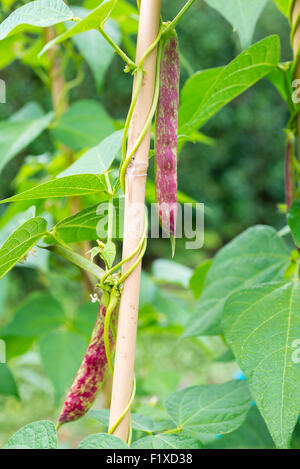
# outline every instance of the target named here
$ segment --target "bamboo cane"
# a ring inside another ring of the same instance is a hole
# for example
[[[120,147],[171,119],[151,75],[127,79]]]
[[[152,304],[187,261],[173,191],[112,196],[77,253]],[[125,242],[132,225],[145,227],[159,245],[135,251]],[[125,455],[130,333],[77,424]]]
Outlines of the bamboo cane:
[[[114,370],[110,416],[110,428],[114,425],[126,407],[130,399],[134,374],[134,366],[140,285],[141,267],[141,262],[125,281],[120,304]],[[126,176],[125,211],[123,250],[123,259],[127,258],[136,247],[139,241],[144,223],[144,210],[146,177],[150,144],[150,128],[135,154],[132,163],[128,168]],[[134,146],[143,128],[152,104],[155,83],[156,57],[157,53],[155,48],[146,59],[143,67],[145,71],[142,87],[136,104],[129,131],[128,146],[128,155]],[[161,4],[161,0],[141,0],[136,59],[136,64],[156,38],[158,33],[159,27]],[[127,439],[129,423],[129,412],[116,428],[113,434],[123,440]],[[136,255],[123,266],[123,272],[127,271],[136,259]]]

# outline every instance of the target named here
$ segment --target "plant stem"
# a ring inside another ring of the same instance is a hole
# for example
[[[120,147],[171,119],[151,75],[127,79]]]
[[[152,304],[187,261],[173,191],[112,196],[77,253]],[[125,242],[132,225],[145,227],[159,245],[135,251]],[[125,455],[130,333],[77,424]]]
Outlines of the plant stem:
[[[285,194],[287,213],[295,197],[295,180],[294,157],[294,143],[288,135],[287,140],[286,148],[285,163]]]
[[[105,31],[101,25],[98,30],[105,39],[112,47],[117,54],[122,58],[124,62],[128,65],[129,69],[134,70],[136,67],[136,65],[127,55],[113,40]]]
[[[137,328],[141,270],[141,261],[124,282],[119,311],[118,329],[116,346],[109,430],[114,435],[126,441],[128,433],[129,423],[128,405],[132,397],[132,386],[134,374],[134,360]],[[144,212],[146,173],[148,165],[148,159],[150,144],[151,129],[149,129],[134,156],[131,174],[126,176],[125,213],[123,249],[123,260],[129,257],[139,243],[141,238],[140,230],[144,225]],[[152,105],[155,85],[156,61],[156,48],[145,59],[143,66],[146,73],[143,73],[143,85],[137,98],[130,125],[127,155],[130,153],[143,129]],[[157,38],[160,22],[161,0],[141,0],[140,9],[140,17],[137,46],[136,63],[140,63],[141,58]],[[136,262],[137,255],[123,265],[123,274]],[[135,92],[136,80],[135,81],[133,96]]]
[[[163,434],[174,434],[182,432],[182,427],[177,427],[177,428],[164,431]]]
[[[111,316],[113,312],[117,306],[119,299],[119,294],[117,290],[113,289],[111,293],[109,302],[107,306],[104,324],[104,336],[105,350],[109,368],[112,375],[113,375],[113,364],[110,349],[110,324]]]
[[[108,221],[107,238],[107,242],[110,242],[112,238],[113,226],[113,192],[110,181],[109,175],[106,171],[104,174],[106,182],[108,193]]]
[[[56,245],[54,245],[45,248],[63,257],[72,263],[76,265],[82,269],[94,275],[98,279],[100,280],[105,271],[95,264],[89,261],[84,257],[72,250],[71,249]]]
[[[196,1],[194,0],[188,0],[186,4],[184,6],[176,16],[168,25],[164,32],[164,34],[168,33],[175,29],[177,25],[180,20],[188,10],[193,4]]]
[[[66,95],[64,92],[65,86],[65,81],[64,76],[62,72],[62,63],[61,56],[59,50],[55,48],[48,50],[47,54],[51,65],[50,68],[50,79],[51,91],[53,106],[56,116],[60,115],[66,111],[68,107],[68,103]],[[45,41],[46,43],[52,40],[56,36],[55,27],[50,27],[45,29]]]

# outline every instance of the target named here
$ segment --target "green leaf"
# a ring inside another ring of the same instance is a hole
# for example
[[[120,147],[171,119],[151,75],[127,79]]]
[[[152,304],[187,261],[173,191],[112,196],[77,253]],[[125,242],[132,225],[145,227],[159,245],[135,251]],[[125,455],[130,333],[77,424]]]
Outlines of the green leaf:
[[[49,125],[54,116],[51,112],[38,118],[32,120],[0,121],[0,171],[4,168],[7,163],[15,156],[23,150],[41,134]]]
[[[50,379],[54,387],[56,400],[58,402],[70,386],[78,370],[87,348],[87,342],[82,336],[68,331],[53,331],[42,337],[39,342],[41,358],[46,373]]]
[[[6,346],[6,356],[7,360],[9,360],[14,357],[22,355],[28,351],[31,347],[35,339],[31,337],[2,336],[2,338],[5,342]]]
[[[12,12],[10,16],[3,21],[0,26],[0,41],[11,35],[29,28],[27,26],[46,27],[73,19],[73,14],[69,7],[61,0],[36,0],[25,5]]]
[[[106,243],[100,255],[100,256],[104,261],[108,268],[109,269],[111,268],[114,262],[116,255],[116,248],[115,244],[111,241],[110,241]]]
[[[127,444],[122,440],[112,435],[105,433],[100,433],[91,435],[86,438],[79,443],[78,449],[128,449]]]
[[[192,270],[190,268],[176,262],[163,259],[158,259],[153,262],[152,267],[152,273],[155,278],[163,283],[173,283],[181,285],[185,288],[188,288],[190,278],[192,274]]]
[[[30,101],[13,114],[11,116],[9,119],[12,122],[19,122],[37,119],[44,116],[44,112],[43,109],[39,103],[34,101]]]
[[[214,260],[205,280],[203,292],[196,305],[195,310],[186,331],[184,336],[215,335],[222,333],[221,318],[226,299],[235,291],[250,286],[282,278],[284,273],[290,262],[289,253],[283,241],[272,227],[258,225],[247,230],[233,240],[219,251]]]
[[[251,397],[249,391],[245,382],[235,380],[222,384],[195,386],[181,390],[169,396],[165,402],[165,407],[168,413],[177,426],[188,432],[198,433],[221,434],[232,432],[242,424],[246,416],[251,404]]]
[[[105,190],[105,186],[101,180],[97,175],[89,174],[84,174],[78,175],[69,176],[52,180],[4,200],[0,201],[0,203],[16,202],[26,200],[44,199],[60,197],[68,197],[86,195],[90,195],[101,192]]]
[[[54,45],[64,41],[76,35],[93,29],[98,30],[101,25],[107,20],[111,12],[115,5],[117,0],[104,0],[106,1],[101,1],[99,6],[90,12],[89,14],[79,21],[72,27],[46,44],[40,54],[41,55]]]
[[[19,399],[19,395],[17,385],[13,376],[8,366],[4,363],[0,363],[0,394],[4,395],[13,396]]]
[[[4,227],[0,230],[0,243],[3,243],[14,230],[21,225],[26,221],[34,217],[36,211],[34,205],[23,212],[16,213],[16,215],[9,219],[9,221],[5,223],[5,218],[2,218],[3,224]],[[23,262],[18,265],[19,267],[30,268],[35,268],[40,270],[46,273],[48,266],[48,252],[35,246],[33,251],[29,252],[26,257],[26,261]],[[8,215],[8,212],[5,213]]]
[[[36,217],[27,221],[10,235],[6,242],[2,246],[0,250],[0,279],[21,260],[22,260],[29,250],[46,234],[47,226],[47,221],[40,217]]]
[[[69,243],[85,241],[101,239],[105,239],[107,234],[108,208],[108,203],[104,202],[86,208],[76,214],[65,219],[58,223],[53,229],[57,236],[66,243]],[[124,199],[115,199],[114,204],[114,219],[113,228],[114,238],[120,238],[122,231],[122,226],[120,226],[120,220],[122,224],[123,205],[122,200]]]
[[[26,210],[27,211],[17,213],[7,222],[3,225],[2,225],[0,233],[0,243],[4,243],[9,236],[13,232],[21,225],[32,218],[35,217],[36,211],[35,207],[34,206],[30,207]],[[2,218],[1,221],[3,220]]]
[[[190,279],[189,286],[193,293],[195,298],[197,299],[199,298],[201,294],[203,289],[206,276],[212,264],[212,260],[207,260],[203,262],[195,269],[193,274]]]
[[[253,36],[256,24],[260,16],[266,5],[268,0],[204,0],[207,4],[219,12],[233,27],[238,34],[241,42],[242,48],[245,48],[250,46]]]
[[[58,118],[53,127],[52,132],[55,138],[71,149],[77,151],[97,145],[106,137],[110,135],[114,130],[111,120],[102,105],[92,100],[80,100],[70,106],[70,107],[65,114]]]
[[[131,446],[132,449],[201,449],[204,447],[200,441],[187,436],[174,435],[164,434],[160,434],[142,438],[134,442]]]
[[[1,336],[35,337],[58,327],[64,323],[65,317],[64,313],[58,301],[51,296],[41,293],[35,293],[26,299],[22,306],[17,310],[13,318],[1,331]]]
[[[288,17],[289,7],[289,0],[273,0],[277,6],[280,11],[286,16]]]
[[[284,282],[276,282],[242,290],[232,295],[228,300],[225,306],[223,322],[226,340],[231,347],[241,368],[247,379],[253,398],[267,425],[277,447],[282,448],[289,447],[293,431],[297,421],[300,410],[300,394],[298,385],[300,378],[300,369],[297,354],[297,346],[299,350],[300,324],[300,281]]]
[[[292,204],[289,211],[287,219],[288,220],[288,224],[290,228],[295,242],[297,246],[300,246],[300,199],[296,199]]]
[[[206,445],[206,449],[274,449],[274,444],[262,417],[256,407],[252,407],[249,412],[245,421],[237,430],[214,441]]]
[[[55,427],[53,423],[45,420],[41,420],[28,424],[24,426],[13,435],[3,449],[21,449],[25,448],[30,449],[57,449],[57,437]]]
[[[224,106],[252,86],[269,73],[279,63],[280,47],[278,36],[269,36],[243,52],[225,67],[199,72],[192,76],[186,83],[183,89],[181,99],[182,103],[179,110],[179,134],[189,134],[193,131],[198,129]]]
[[[123,130],[112,133],[96,146],[90,149],[69,167],[61,173],[58,177],[63,177],[78,174],[101,174],[108,170],[119,152],[121,148],[122,142]]]

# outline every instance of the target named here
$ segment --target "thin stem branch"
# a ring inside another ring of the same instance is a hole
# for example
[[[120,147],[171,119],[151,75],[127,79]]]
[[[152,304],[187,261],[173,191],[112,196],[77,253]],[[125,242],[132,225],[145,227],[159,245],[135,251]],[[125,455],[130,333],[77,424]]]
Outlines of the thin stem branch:
[[[196,1],[194,0],[188,0],[186,4],[184,6],[176,16],[168,25],[163,34],[166,34],[170,32],[175,29],[177,25],[180,20],[188,10],[193,4]]]
[[[88,272],[94,275],[97,279],[101,279],[105,271],[95,264],[90,262],[84,257],[72,250],[71,249],[60,246],[53,245],[45,248],[59,255],[74,264]]]
[[[130,70],[134,70],[136,69],[136,65],[134,61],[130,59],[127,55],[115,42],[111,37],[107,34],[102,26],[99,26],[99,31],[106,41],[111,45],[114,50],[123,60],[128,66]]]

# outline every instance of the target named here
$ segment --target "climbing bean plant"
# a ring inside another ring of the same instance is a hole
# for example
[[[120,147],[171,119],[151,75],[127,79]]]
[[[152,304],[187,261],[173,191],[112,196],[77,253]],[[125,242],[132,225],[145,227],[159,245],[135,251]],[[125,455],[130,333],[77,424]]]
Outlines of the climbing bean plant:
[[[60,0],[37,0],[20,5],[8,0],[3,2],[4,19],[0,25],[0,67],[4,68],[16,59],[31,68],[47,94],[48,112],[38,103],[30,102],[0,124],[0,171],[4,171],[18,159],[22,162],[14,179],[15,193],[0,201],[5,206],[0,223],[3,236],[0,252],[0,276],[2,283],[16,265],[35,267],[48,287],[51,274],[44,264],[49,257],[63,269],[71,263],[75,280],[93,301],[100,304],[98,316],[87,306],[81,315],[66,315],[64,310],[69,308],[47,292],[40,292],[27,298],[13,317],[6,320],[0,334],[6,344],[9,359],[38,346],[40,358],[55,391],[56,404],[60,404],[71,386],[59,418],[59,426],[84,416],[98,422],[100,432],[87,436],[77,448],[125,448],[184,449],[252,447],[257,448],[287,448],[297,446],[297,424],[300,407],[299,379],[300,317],[299,255],[300,235],[299,162],[296,153],[298,107],[293,87],[297,79],[298,53],[297,47],[294,62],[280,63],[280,38],[275,34],[252,44],[254,28],[268,0],[237,0],[205,0],[208,5],[221,13],[236,30],[242,50],[230,63],[191,74],[182,87],[179,102],[177,145],[179,152],[187,142],[210,144],[210,140],[199,131],[221,109],[263,78],[265,87],[274,84],[287,104],[290,115],[286,130],[287,147],[285,157],[285,201],[280,208],[288,223],[279,231],[264,225],[251,227],[221,249],[214,258],[199,265],[193,273],[186,267],[169,260],[156,260],[152,276],[185,291],[185,300],[157,290],[157,284],[145,274],[144,279],[148,296],[146,306],[164,314],[176,311],[176,301],[180,306],[180,319],[170,318],[170,324],[182,341],[190,338],[215,359],[214,351],[206,347],[208,336],[218,336],[223,342],[224,356],[217,358],[221,362],[236,360],[246,380],[233,379],[220,384],[199,384],[172,391],[157,414],[135,412],[135,389],[140,385],[135,379],[130,402],[113,426],[108,431],[109,410],[89,410],[103,383],[113,372],[113,347],[117,329],[117,311],[124,281],[143,258],[147,245],[147,219],[139,243],[129,257],[138,257],[129,271],[121,273],[120,267],[129,259],[120,260],[118,236],[113,236],[125,188],[125,176],[136,151],[150,127],[157,137],[159,131],[153,122],[160,101],[161,79],[168,70],[163,58],[164,48],[169,38],[177,38],[175,29],[184,16],[199,8],[198,1],[190,0],[169,19],[162,18],[157,38],[139,62],[135,62],[134,36],[137,32],[140,2],[134,5],[123,0],[85,0],[80,7]],[[120,57],[120,74],[135,78],[135,87],[127,118],[121,121],[112,119],[98,100],[74,99],[78,87],[83,86],[87,65],[99,93],[107,83],[104,75],[115,53]],[[133,112],[144,78],[144,61],[156,47],[158,52],[153,102],[143,129],[129,154],[127,150],[127,138]],[[58,448],[57,429],[50,420],[41,420],[27,424],[11,437],[3,448]],[[275,4],[290,23],[294,52],[300,14],[295,15],[296,1],[275,0]],[[20,398],[18,388],[8,364],[0,364],[0,393]],[[129,409],[131,412],[129,441],[124,442],[111,434]],[[33,142],[48,149],[41,154],[22,159]],[[156,125],[164,126],[164,114],[157,112]],[[184,193],[177,193],[179,203],[190,200]],[[151,201],[153,186],[150,181],[146,197]],[[185,57],[180,56],[181,66],[188,70]],[[151,317],[149,328],[160,323]],[[106,211],[99,210],[100,201],[106,204]],[[99,223],[105,227],[100,237]],[[171,92],[176,93],[177,81]],[[151,148],[149,158],[156,152]]]

